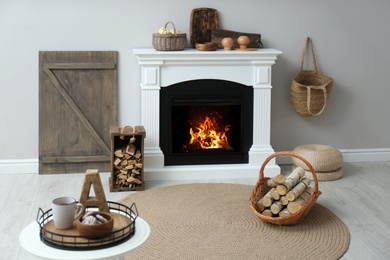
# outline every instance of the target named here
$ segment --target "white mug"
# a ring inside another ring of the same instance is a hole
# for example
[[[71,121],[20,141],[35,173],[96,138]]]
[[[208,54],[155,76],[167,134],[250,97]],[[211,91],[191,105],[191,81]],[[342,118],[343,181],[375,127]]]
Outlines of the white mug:
[[[52,207],[54,224],[57,229],[68,229],[73,227],[73,222],[83,213],[85,208],[82,204],[77,202],[75,198],[69,197],[62,197],[52,200]]]

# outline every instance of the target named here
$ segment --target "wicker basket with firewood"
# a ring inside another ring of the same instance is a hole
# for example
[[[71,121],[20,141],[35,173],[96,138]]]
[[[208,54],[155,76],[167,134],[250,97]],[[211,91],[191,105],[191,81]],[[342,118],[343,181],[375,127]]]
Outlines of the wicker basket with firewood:
[[[299,155],[289,152],[278,152],[266,158],[260,169],[259,178],[252,192],[250,199],[250,206],[256,217],[265,222],[278,225],[290,225],[295,224],[306,216],[311,208],[314,204],[321,193],[318,188],[318,182],[315,170],[309,162]],[[312,185],[311,180],[305,176],[305,170],[300,167],[295,168],[290,175],[286,176],[281,174],[276,175],[272,178],[264,177],[264,170],[269,161],[278,156],[291,156],[302,160],[309,168],[313,176],[314,185]]]

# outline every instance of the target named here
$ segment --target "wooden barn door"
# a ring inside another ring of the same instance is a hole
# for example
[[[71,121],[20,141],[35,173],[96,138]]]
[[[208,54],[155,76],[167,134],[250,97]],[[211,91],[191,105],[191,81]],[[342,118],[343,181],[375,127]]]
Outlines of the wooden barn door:
[[[39,173],[69,173],[84,172],[88,169],[99,169],[99,171],[110,171],[110,126],[117,125],[118,118],[117,99],[117,67],[118,53],[113,51],[40,51],[39,56]]]

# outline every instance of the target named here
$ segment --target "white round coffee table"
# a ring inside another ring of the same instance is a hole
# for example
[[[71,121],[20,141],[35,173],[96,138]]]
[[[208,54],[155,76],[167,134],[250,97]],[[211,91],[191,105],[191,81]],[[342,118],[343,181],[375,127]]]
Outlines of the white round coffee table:
[[[120,244],[110,247],[102,249],[79,251],[81,250],[63,250],[48,246],[40,240],[39,231],[39,226],[37,222],[33,222],[23,229],[19,237],[20,245],[28,252],[33,255],[43,259],[62,260],[87,260],[110,259],[124,259],[124,255],[139,246],[146,241],[150,234],[150,228],[146,221],[139,217],[137,217],[135,225],[135,233],[130,239]]]

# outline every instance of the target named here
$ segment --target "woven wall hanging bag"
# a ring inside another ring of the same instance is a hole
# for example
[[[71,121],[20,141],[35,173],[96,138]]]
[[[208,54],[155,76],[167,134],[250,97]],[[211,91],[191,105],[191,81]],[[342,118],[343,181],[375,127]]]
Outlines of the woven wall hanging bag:
[[[310,38],[307,37],[304,45],[301,62],[300,72],[293,78],[290,90],[290,97],[291,103],[296,113],[307,117],[320,115],[324,110],[333,86],[334,79],[318,70],[315,56]],[[303,66],[308,44],[310,45],[314,70],[303,70]]]

